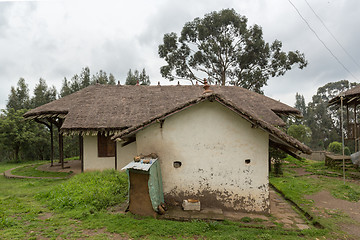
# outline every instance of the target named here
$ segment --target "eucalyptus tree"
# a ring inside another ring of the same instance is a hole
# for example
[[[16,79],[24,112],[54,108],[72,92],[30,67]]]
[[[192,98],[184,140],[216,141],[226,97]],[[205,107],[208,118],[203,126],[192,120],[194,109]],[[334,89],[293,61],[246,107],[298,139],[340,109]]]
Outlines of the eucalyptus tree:
[[[163,38],[163,42],[158,49],[159,56],[165,60],[168,64],[160,68],[161,75],[171,81],[175,79],[186,79],[193,83],[197,81],[202,81],[202,77],[207,77],[210,82],[222,85],[231,85],[240,86],[258,92],[262,92],[260,88],[267,84],[269,78],[283,75],[296,64],[302,70],[307,64],[304,54],[297,51],[290,51],[287,53],[282,50],[282,42],[278,40],[268,44],[263,38],[262,28],[258,25],[248,26],[246,17],[236,13],[234,9],[224,9],[218,12],[212,12],[206,15],[202,18],[196,18],[192,21],[186,23],[182,29],[180,36],[173,32],[165,34]]]

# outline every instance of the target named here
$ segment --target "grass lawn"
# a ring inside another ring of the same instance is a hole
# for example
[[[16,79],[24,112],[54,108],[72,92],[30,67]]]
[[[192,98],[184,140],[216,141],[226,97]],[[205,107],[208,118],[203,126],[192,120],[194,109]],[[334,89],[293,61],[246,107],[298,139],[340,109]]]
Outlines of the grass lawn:
[[[66,177],[73,173],[71,172],[53,172],[37,170],[38,167],[45,163],[37,163],[39,164],[35,164],[23,166],[15,169],[10,172],[14,175],[23,176],[42,177]]]
[[[127,192],[127,180],[126,175],[113,171],[91,172],[77,175],[69,179],[63,180],[28,179],[7,179],[0,175],[0,239],[113,239],[240,239],[300,239],[330,239],[336,229],[330,224],[328,229],[319,229],[313,228],[301,231],[283,230],[280,226],[273,229],[245,228],[241,222],[224,221],[214,222],[198,221],[182,222],[139,217],[131,214],[112,213],[107,210],[109,206],[121,204],[126,198]],[[312,205],[301,195],[320,190],[319,186],[298,177],[291,176],[291,167],[287,169],[284,177],[278,178],[272,177],[271,181],[274,185],[278,185],[290,197],[306,207]],[[17,165],[0,163],[0,172],[14,167]],[[348,193],[348,190],[334,187],[334,193]],[[330,187],[331,183],[326,184],[324,180],[322,187]],[[354,188],[355,193],[358,188]]]

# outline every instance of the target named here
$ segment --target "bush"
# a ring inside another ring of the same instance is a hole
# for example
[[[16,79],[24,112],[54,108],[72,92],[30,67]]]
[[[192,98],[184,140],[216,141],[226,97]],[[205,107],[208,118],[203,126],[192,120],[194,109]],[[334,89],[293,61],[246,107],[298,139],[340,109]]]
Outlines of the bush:
[[[279,176],[283,174],[282,167],[282,159],[286,157],[287,155],[282,151],[276,148],[270,147],[269,150],[269,154],[271,158],[274,162],[274,174],[277,176]]]
[[[98,171],[79,174],[60,185],[56,186],[48,191],[36,195],[36,198],[47,201],[48,206],[52,209],[89,209],[91,212],[95,210],[100,210],[122,202],[127,198],[128,188],[128,181],[127,174],[112,170],[107,170],[102,172]]]
[[[330,143],[327,150],[332,153],[342,155],[342,143],[335,141],[331,143]],[[344,150],[345,155],[350,155],[350,151],[348,147],[345,147]]]

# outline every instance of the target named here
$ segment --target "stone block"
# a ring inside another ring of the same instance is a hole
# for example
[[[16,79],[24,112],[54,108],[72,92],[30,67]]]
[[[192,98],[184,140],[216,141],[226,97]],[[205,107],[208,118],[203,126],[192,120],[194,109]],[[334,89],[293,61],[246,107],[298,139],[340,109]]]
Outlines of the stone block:
[[[188,211],[200,211],[200,201],[196,202],[190,202],[187,200],[183,200],[182,206],[183,210]]]

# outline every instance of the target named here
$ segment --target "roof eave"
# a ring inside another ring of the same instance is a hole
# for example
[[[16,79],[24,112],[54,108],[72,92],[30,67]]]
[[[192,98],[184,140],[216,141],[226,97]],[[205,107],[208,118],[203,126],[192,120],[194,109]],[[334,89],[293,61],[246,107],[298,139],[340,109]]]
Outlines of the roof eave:
[[[231,102],[224,99],[218,94],[212,93],[213,94],[208,94],[201,97],[185,104],[182,106],[172,110],[167,113],[161,115],[153,118],[143,123],[128,129],[118,134],[113,137],[114,140],[120,141],[124,138],[128,137],[135,134],[139,131],[152,124],[160,121],[176,113],[201,102],[206,101],[204,100],[216,101],[231,110],[238,114],[246,120],[252,124],[258,126],[267,132],[275,137],[280,139],[288,145],[292,146],[293,148],[305,153],[311,153],[311,149],[306,146],[290,136],[273,126],[269,124],[264,121],[252,116],[245,111],[235,106]]]

